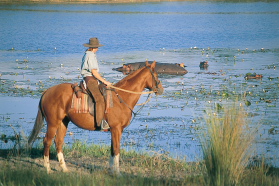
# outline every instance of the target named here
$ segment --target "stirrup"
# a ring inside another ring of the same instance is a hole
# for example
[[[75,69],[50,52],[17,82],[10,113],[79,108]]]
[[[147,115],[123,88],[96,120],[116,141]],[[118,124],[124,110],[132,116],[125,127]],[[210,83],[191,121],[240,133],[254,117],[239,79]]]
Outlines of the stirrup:
[[[100,126],[102,131],[106,131],[110,129],[110,127],[106,120],[102,120]]]

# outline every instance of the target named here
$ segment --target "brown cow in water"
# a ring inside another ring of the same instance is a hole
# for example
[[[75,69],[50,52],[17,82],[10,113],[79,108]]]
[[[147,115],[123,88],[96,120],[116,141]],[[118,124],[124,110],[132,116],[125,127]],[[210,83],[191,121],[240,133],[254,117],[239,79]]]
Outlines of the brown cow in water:
[[[155,71],[159,74],[179,75],[184,75],[189,72],[184,68],[184,64],[172,63],[158,63],[157,61],[157,64],[155,68]],[[128,74],[143,67],[144,67],[146,62],[134,62],[136,63],[131,63],[123,64],[123,66],[121,67],[112,69],[120,72],[123,72],[123,74]]]

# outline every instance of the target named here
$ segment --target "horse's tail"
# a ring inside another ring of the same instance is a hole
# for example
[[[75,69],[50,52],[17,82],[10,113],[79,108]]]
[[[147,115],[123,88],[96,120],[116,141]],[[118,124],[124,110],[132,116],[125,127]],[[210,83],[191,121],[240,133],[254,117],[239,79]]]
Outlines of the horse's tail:
[[[37,116],[35,122],[35,124],[31,133],[28,139],[28,147],[31,148],[38,135],[42,128],[44,124],[44,115],[42,110],[42,106],[41,104],[43,96],[42,96],[39,103],[38,111]]]

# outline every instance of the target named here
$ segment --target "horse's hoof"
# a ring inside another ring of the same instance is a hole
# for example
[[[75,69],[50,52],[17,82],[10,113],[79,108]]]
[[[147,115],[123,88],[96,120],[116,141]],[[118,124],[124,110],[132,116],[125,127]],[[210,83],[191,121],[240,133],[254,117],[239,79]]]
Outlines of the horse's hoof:
[[[52,170],[47,170],[47,174],[51,174],[55,172]]]
[[[62,172],[65,173],[69,173],[71,171],[68,169],[63,169]]]
[[[118,177],[122,177],[122,173],[121,175],[120,171],[113,170],[109,170],[109,175],[112,176]]]

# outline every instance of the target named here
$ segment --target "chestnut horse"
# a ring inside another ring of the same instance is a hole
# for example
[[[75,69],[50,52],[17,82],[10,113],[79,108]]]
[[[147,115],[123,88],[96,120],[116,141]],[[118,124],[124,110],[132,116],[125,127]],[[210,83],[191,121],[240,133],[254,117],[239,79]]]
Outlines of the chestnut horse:
[[[55,142],[58,160],[64,173],[68,171],[66,166],[62,149],[67,129],[68,124],[70,121],[79,127],[88,130],[96,130],[97,128],[95,122],[94,117],[88,113],[75,113],[71,107],[71,102],[73,94],[73,90],[70,83],[64,83],[52,87],[45,91],[40,100],[38,112],[33,130],[27,142],[30,148],[38,135],[43,125],[45,118],[47,125],[47,131],[44,140],[44,166],[46,167],[48,174],[51,170],[49,160],[49,153],[53,138],[55,137]],[[146,66],[134,72],[114,85],[115,89],[112,93],[113,107],[111,107],[108,113],[105,113],[105,118],[110,127],[111,135],[111,146],[110,171],[115,174],[120,174],[119,169],[120,142],[124,128],[128,126],[132,117],[132,110],[138,101],[142,92],[146,88],[154,92],[159,95],[163,93],[163,89],[162,85],[158,79],[158,74],[155,72],[156,60],[150,65],[147,61]]]

